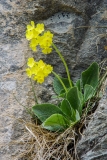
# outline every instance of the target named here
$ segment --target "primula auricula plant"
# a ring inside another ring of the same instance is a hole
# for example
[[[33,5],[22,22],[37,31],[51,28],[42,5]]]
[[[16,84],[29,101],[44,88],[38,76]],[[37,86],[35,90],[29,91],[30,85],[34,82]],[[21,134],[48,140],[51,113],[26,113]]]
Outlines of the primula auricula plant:
[[[35,61],[33,57],[29,58],[27,63],[28,67],[26,70],[28,77],[32,79],[38,83],[42,84],[47,76],[51,73],[52,73],[56,76],[55,77],[53,81],[53,88],[57,95],[57,97],[61,97],[61,102],[57,105],[50,104],[48,103],[42,104],[38,104],[38,103],[34,106],[32,108],[33,113],[36,115],[41,122],[41,126],[46,129],[52,131],[63,131],[69,127],[74,126],[80,119],[81,115],[82,117],[83,109],[85,106],[96,94],[97,89],[99,84],[99,67],[97,63],[93,62],[85,71],[81,73],[81,78],[77,80],[75,84],[73,83],[70,77],[69,70],[63,56],[53,42],[53,34],[49,31],[45,31],[44,26],[44,24],[39,24],[35,25],[35,24],[32,20],[30,25],[27,25],[26,35],[26,39],[30,41],[30,47],[33,51],[37,52],[37,46],[39,46],[44,54],[48,54],[52,52],[52,49],[54,49],[61,59],[65,67],[67,75],[67,78],[60,77],[60,76],[53,71],[53,67],[51,65],[47,64],[41,60],[37,62]]]
[[[29,68],[26,69],[26,72],[29,78],[31,78],[36,81],[38,82],[36,83],[40,83],[40,84],[44,82],[44,78],[46,77],[52,72],[53,68],[51,65],[48,65],[41,60],[39,60],[39,62],[34,61],[34,59],[33,58],[29,58],[27,64]]]

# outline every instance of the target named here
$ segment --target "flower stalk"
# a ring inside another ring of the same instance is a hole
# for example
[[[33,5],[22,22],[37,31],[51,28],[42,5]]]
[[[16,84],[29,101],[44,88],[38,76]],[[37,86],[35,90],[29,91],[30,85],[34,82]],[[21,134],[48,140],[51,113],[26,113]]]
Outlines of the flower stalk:
[[[33,84],[31,78],[30,80],[31,84],[33,93],[34,94],[34,98],[37,105],[38,104],[38,100],[36,96],[36,95]]]
[[[57,79],[59,80],[63,87],[65,91],[66,93],[67,91],[67,89],[63,82],[58,75],[59,74],[56,74],[53,70],[52,72]]]
[[[54,43],[52,43],[52,45],[55,50],[58,54],[64,65],[66,70],[68,79],[69,81],[70,87],[72,87],[72,83],[71,82],[69,70],[64,58],[63,57],[61,53],[58,49]]]

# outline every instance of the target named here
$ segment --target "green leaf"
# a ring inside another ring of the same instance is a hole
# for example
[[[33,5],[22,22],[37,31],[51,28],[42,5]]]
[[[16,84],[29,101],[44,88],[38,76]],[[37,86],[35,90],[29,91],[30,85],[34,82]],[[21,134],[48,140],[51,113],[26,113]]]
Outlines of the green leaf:
[[[96,88],[98,84],[99,78],[99,67],[97,63],[95,62],[91,64],[88,69],[83,72],[82,73],[81,78],[82,76],[82,79],[83,89],[85,85],[88,84],[92,86],[94,88]]]
[[[55,99],[59,97],[57,95],[53,95],[52,94],[51,99]]]
[[[82,88],[81,87],[81,80],[79,80],[81,79],[77,80],[76,85],[77,86],[79,91],[81,92]]]
[[[73,109],[72,107],[72,109],[71,122],[72,124],[80,120],[80,115],[78,111]]]
[[[59,114],[54,114],[52,115],[48,118],[47,118],[43,124],[42,123],[43,128],[47,129],[51,131],[63,131],[67,128],[68,128],[70,124],[69,120],[68,122],[67,120],[63,115]]]
[[[62,102],[60,107],[63,113],[69,118],[71,118],[71,114],[72,114],[71,110],[71,106],[68,100],[66,99],[65,98]]]
[[[66,94],[65,90],[61,90],[60,95],[59,93],[58,97],[66,98]],[[67,88],[67,92],[72,88],[70,87],[71,88]]]
[[[80,106],[81,108],[81,103],[79,95],[79,92],[77,87],[72,87],[74,88],[71,88],[67,94],[67,99],[70,103],[71,107],[75,110],[79,110]]]
[[[80,115],[82,114],[82,110],[84,105],[84,99],[83,95],[79,90],[78,93],[81,105],[80,106],[78,110]]]
[[[79,121],[80,121],[80,115],[78,111],[77,110],[73,112],[76,114],[74,114],[75,118],[74,116],[75,120],[70,123],[71,128],[72,127]]]
[[[60,95],[59,93],[58,97],[66,98],[66,94],[65,90],[61,90]]]
[[[55,77],[53,83],[54,91],[59,95],[64,88],[63,87],[59,80]],[[64,78],[60,77],[60,78],[64,84],[66,88],[69,88],[70,86],[69,82],[67,78]],[[72,84],[74,83],[72,82],[71,80]]]
[[[71,121],[74,122],[76,121],[76,109],[75,111],[72,107],[72,110]]]
[[[84,88],[84,100],[85,102],[94,96],[95,90],[93,87],[87,84],[86,84]]]
[[[81,107],[83,107],[84,103],[84,100],[82,92],[83,88],[82,90],[81,79],[79,79],[78,81],[77,79],[76,85],[79,91],[78,90],[79,98],[81,103]],[[82,112],[82,108],[80,108],[79,110],[80,116]]]
[[[80,119],[80,115],[78,111],[76,109],[76,121],[79,121]]]
[[[51,104],[38,104],[34,106],[33,105],[32,109],[35,115],[43,122],[49,117],[53,114],[58,113],[63,114],[61,110],[59,110],[61,109],[56,106]]]

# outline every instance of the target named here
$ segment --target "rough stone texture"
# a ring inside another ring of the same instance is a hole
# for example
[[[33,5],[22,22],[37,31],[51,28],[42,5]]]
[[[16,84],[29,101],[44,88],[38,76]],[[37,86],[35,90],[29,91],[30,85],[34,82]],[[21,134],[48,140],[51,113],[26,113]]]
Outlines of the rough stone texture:
[[[107,8],[107,1],[103,1],[103,2],[100,6],[96,13],[96,14],[93,15],[91,20],[90,20],[88,25],[92,27],[88,29],[85,34],[83,43],[82,44],[80,47],[79,52],[77,54],[76,64],[74,68],[73,69],[74,74],[78,73],[84,70],[88,65],[94,61],[97,61],[99,64],[103,59],[107,58],[107,51],[105,51],[104,46],[106,46],[107,45],[106,38],[106,28],[96,28],[100,26],[106,27],[107,26],[107,22],[106,9],[104,8]]]
[[[23,145],[11,145],[11,140],[17,140],[23,136],[24,130],[24,125],[19,123],[18,118],[24,118],[29,119],[29,116],[25,112],[22,106],[18,104],[13,95],[13,93],[15,94],[20,103],[30,106],[34,104],[33,98],[29,81],[25,74],[25,64],[28,57],[32,56],[32,51],[29,49],[27,41],[25,39],[25,28],[28,23],[33,19],[36,23],[40,22],[44,22],[47,29],[51,30],[54,34],[54,41],[64,56],[70,69],[71,75],[74,80],[80,76],[80,72],[88,66],[92,61],[96,61],[101,62],[105,58],[107,58],[107,51],[104,50],[104,46],[107,45],[105,33],[106,33],[106,28],[93,28],[95,27],[87,28],[77,28],[77,27],[86,25],[87,26],[107,26],[107,0],[94,0],[94,2],[90,0],[29,0],[25,1],[19,0],[1,0],[0,3],[0,105],[0,160],[11,160],[23,151]],[[107,127],[104,123],[105,115],[95,111],[95,115],[99,113],[99,117],[103,117],[104,118],[95,119],[95,126],[101,127],[104,131],[96,135],[97,127],[94,134],[94,125],[90,122],[91,129],[86,130],[86,133],[90,133],[93,129],[92,135],[94,135],[93,140],[97,137],[98,141],[97,145],[93,144],[93,149],[95,145],[95,150],[91,150],[87,145],[83,139],[78,145],[78,152],[80,159],[87,160],[94,160],[93,158],[96,152],[96,160],[99,159],[103,160],[107,156],[105,150],[106,133]],[[46,62],[51,64],[54,66],[54,70],[64,76],[66,75],[64,67],[56,53],[54,52],[48,56],[40,54],[40,49],[38,52],[33,54],[36,60],[43,58]],[[39,101],[45,102],[49,101],[51,97],[54,93],[52,89],[52,77],[50,76],[43,85],[39,86],[37,85],[35,89],[38,94]],[[99,106],[98,111],[100,111],[100,106],[104,106],[106,112],[106,103],[106,99],[104,100],[102,99]],[[82,148],[87,148],[85,156],[83,151]],[[84,135],[84,139],[93,139],[85,135]],[[106,154],[100,156],[100,151],[102,147],[102,153]],[[99,38],[95,36],[102,34]],[[100,139],[101,141],[100,145],[98,144]],[[84,147],[80,147],[82,143],[83,146]]]
[[[21,153],[21,148],[15,147],[17,148],[9,149],[13,146],[10,143],[12,139],[16,139],[21,137],[22,134],[23,136],[24,124],[19,127],[19,121],[16,120],[19,118],[25,118],[24,113],[25,112],[23,107],[22,106],[18,104],[13,95],[13,92],[21,104],[24,104],[25,106],[28,105],[28,95],[30,92],[31,88],[28,80],[23,69],[24,64],[25,65],[26,60],[25,56],[31,53],[29,52],[28,54],[27,42],[26,44],[25,38],[24,36],[26,23],[31,19],[30,14],[33,10],[33,8],[31,12],[30,10],[33,6],[30,8],[23,3],[24,2],[18,1],[8,1],[1,0],[0,3],[0,160],[10,160],[13,158],[11,157],[17,150],[17,154]],[[25,15],[25,13],[29,14],[29,20],[27,15]],[[29,0],[27,5],[29,4],[30,2]],[[26,118],[29,118],[28,114]]]
[[[77,147],[78,156],[79,156],[81,160],[106,160],[107,158],[107,80],[105,83],[105,96],[100,100],[99,105],[97,109],[93,115],[90,121],[86,130],[84,130],[81,140],[78,142]]]

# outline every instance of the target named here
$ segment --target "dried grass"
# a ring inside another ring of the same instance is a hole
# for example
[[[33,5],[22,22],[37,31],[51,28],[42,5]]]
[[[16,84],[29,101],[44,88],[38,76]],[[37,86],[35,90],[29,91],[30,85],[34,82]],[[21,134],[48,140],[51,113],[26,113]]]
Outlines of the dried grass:
[[[75,139],[76,135],[77,135],[73,129],[74,128],[68,128],[65,132],[61,133],[56,132],[50,132],[42,128],[41,127],[40,125],[36,125],[32,123],[25,123],[25,128],[26,128],[28,132],[23,135],[23,137],[22,137],[16,141],[13,141],[13,144],[23,144],[25,149],[27,146],[27,149],[17,156],[13,157],[13,159],[11,160],[70,160],[77,159],[72,157],[74,157],[73,152],[77,153],[74,151],[75,145]],[[11,144],[12,146],[12,141]]]
[[[34,139],[33,143],[34,149],[34,153],[33,151],[34,156],[33,160],[72,160],[73,155],[71,153],[71,147],[68,151],[68,146],[73,143],[74,145],[75,139],[75,133],[72,128],[67,129],[65,132],[61,133],[62,134],[50,132],[40,127],[40,126],[29,123],[26,123],[25,126],[26,128],[33,137]]]
[[[26,146],[29,146],[28,149],[27,149],[21,153],[21,154],[11,160],[79,160],[79,158],[76,152],[76,145],[75,147],[78,137],[78,136],[82,135],[82,132],[85,127],[86,129],[86,125],[87,125],[91,115],[94,113],[92,112],[90,112],[89,115],[85,115],[84,113],[81,119],[81,122],[72,128],[73,127],[69,128],[62,133],[54,132],[50,132],[42,128],[41,127],[41,126],[34,123],[35,122],[29,123],[27,123],[22,120],[22,122],[24,122],[25,127],[28,132],[23,135],[23,137],[22,137],[16,141],[13,142],[13,143],[22,144],[25,146],[26,149]],[[103,90],[105,85],[104,83],[107,76],[107,71],[106,69],[104,76],[103,74],[102,80],[103,84],[100,90]],[[96,110],[96,106],[97,107],[95,103],[99,101],[94,101],[93,106],[94,109],[94,106]],[[107,61],[107,58],[104,63],[104,61],[103,60],[103,64]],[[104,70],[103,67],[103,65],[102,66],[102,70]],[[92,111],[92,107],[91,110]]]

